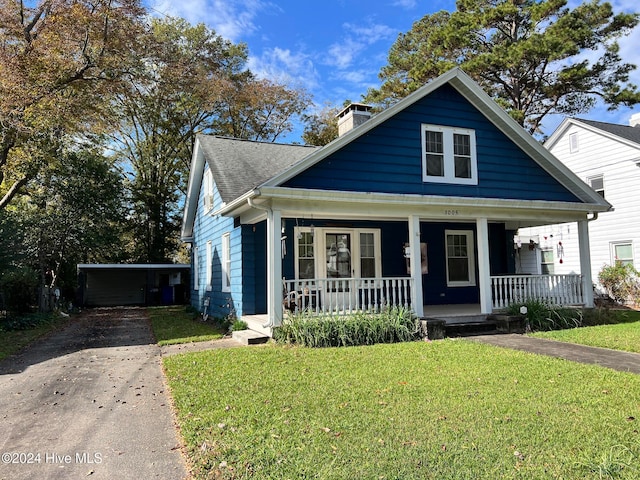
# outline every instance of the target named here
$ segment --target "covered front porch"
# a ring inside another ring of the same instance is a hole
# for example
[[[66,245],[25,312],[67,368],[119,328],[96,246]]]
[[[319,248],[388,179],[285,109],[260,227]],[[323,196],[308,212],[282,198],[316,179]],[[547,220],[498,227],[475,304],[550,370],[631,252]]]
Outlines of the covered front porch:
[[[247,203],[253,208],[240,218],[243,224],[253,225],[254,236],[242,238],[254,245],[265,244],[265,310],[243,310],[242,317],[254,325],[258,323],[268,332],[279,325],[288,314],[304,311],[317,315],[340,315],[363,311],[376,311],[388,307],[409,308],[417,317],[487,315],[502,311],[512,304],[535,300],[561,305],[593,306],[592,281],[590,275],[588,228],[587,215],[573,206],[556,202],[530,202],[516,206],[503,200],[457,199],[456,208],[449,208],[442,199],[434,197],[425,204],[424,199],[402,198],[371,194],[365,200],[354,196],[350,203],[337,204],[323,192],[306,192],[309,197],[298,201],[277,195],[258,207],[255,201]],[[569,219],[577,220],[583,274],[559,275],[516,275],[513,238],[519,226],[552,223]]]

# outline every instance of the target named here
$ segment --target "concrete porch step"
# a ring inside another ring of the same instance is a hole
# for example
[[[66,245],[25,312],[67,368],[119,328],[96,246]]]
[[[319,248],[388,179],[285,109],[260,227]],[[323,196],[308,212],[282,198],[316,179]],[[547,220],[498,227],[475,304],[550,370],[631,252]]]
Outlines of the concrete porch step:
[[[269,336],[263,333],[248,329],[246,330],[232,331],[232,338],[240,343],[244,345],[250,345],[261,344],[265,343],[269,340]]]

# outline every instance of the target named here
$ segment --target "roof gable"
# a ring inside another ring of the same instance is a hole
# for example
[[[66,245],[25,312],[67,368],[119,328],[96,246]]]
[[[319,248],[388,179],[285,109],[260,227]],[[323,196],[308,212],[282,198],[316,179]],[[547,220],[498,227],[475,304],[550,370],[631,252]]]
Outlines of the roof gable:
[[[454,68],[419,89],[365,123],[308,156],[299,162],[268,180],[262,186],[273,187],[282,186],[288,181],[361,137],[446,84],[454,88],[490,122],[569,192],[582,202],[608,206],[599,195],[592,190],[569,169],[556,158],[527,132],[494,101],[465,73],[459,68]]]
[[[640,148],[640,127],[634,127],[630,126],[576,118],[566,118],[556,129],[545,143],[545,147],[550,150],[564,135],[571,126],[575,125],[603,135],[614,140],[619,141],[636,148]]]
[[[533,200],[580,202],[576,195],[569,191],[490,121],[456,89],[449,84],[444,84],[357,138],[292,178],[282,183],[282,187],[350,191],[361,191],[382,193]],[[474,133],[478,173],[478,181],[464,185],[456,183],[423,181],[421,125],[434,125],[459,129]]]

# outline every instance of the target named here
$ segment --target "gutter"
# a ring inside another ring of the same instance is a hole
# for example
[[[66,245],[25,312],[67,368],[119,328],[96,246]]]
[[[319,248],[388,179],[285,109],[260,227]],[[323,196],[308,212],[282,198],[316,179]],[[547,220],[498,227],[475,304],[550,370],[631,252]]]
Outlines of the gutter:
[[[255,204],[253,200],[254,196],[247,197],[247,202],[250,207],[259,210],[267,212],[267,214],[272,213],[272,209],[264,206]],[[275,326],[269,313],[267,323],[263,324],[262,327],[271,329]],[[252,193],[256,196],[260,196],[260,191],[255,189]]]

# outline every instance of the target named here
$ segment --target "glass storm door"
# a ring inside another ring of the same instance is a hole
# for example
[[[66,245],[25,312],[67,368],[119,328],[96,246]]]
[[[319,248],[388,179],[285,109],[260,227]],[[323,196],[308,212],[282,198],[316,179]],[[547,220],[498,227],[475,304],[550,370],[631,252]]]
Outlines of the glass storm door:
[[[325,255],[326,266],[327,288],[325,300],[330,309],[335,310],[343,310],[348,309],[353,304],[352,293],[353,295],[352,280],[354,273],[352,259],[352,237],[351,233],[332,232],[325,234],[325,246],[326,250]]]

